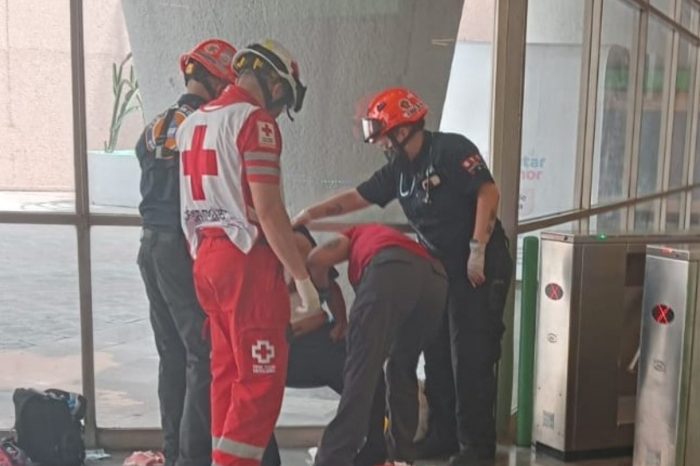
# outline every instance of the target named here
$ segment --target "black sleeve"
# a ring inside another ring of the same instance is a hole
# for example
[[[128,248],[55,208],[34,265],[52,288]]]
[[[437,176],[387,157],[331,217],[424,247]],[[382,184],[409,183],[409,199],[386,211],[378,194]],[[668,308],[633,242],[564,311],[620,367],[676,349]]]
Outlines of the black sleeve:
[[[148,150],[146,144],[146,130],[144,130],[138,140],[135,147],[135,153],[139,162],[142,167],[143,165],[143,160],[146,158]]]
[[[388,163],[373,174],[371,178],[362,183],[356,188],[359,194],[366,200],[371,203],[384,207],[396,197],[396,182],[395,169],[392,163]]]
[[[443,150],[442,161],[445,165],[446,172],[449,180],[456,188],[461,193],[467,196],[476,196],[480,187],[486,183],[493,183],[494,180],[476,145],[464,137],[459,137],[459,139],[449,144],[445,144],[441,150]]]

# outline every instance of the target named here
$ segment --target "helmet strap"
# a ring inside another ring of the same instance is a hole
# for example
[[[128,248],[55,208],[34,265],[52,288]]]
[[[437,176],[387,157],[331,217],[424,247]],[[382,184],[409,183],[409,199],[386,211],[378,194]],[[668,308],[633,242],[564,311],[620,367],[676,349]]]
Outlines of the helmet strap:
[[[286,98],[284,97],[273,100],[271,92],[269,86],[268,86],[266,77],[262,71],[258,70],[253,70],[253,73],[258,83],[263,95],[266,110],[271,110],[275,108],[289,108],[286,104]]]
[[[407,135],[401,143],[399,143],[395,135],[395,131],[393,130],[389,132],[388,137],[396,151],[397,155],[399,155],[408,160],[409,158],[405,147],[410,141],[416,133],[417,133],[422,129],[420,125],[414,124]]]
[[[201,84],[205,89],[209,95],[209,101],[219,96],[218,95],[211,83],[210,79],[213,77],[202,65],[195,61],[193,61],[186,66],[193,65],[194,68],[191,73],[187,74],[185,78],[186,84],[189,79],[193,79]]]

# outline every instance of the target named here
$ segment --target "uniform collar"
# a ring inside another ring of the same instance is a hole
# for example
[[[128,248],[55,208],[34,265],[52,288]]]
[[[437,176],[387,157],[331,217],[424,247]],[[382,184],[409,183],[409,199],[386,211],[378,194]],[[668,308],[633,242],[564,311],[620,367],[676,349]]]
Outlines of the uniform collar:
[[[425,130],[423,132],[423,142],[420,150],[417,156],[409,165],[413,168],[420,167],[423,163],[429,156],[433,137],[432,132]]]
[[[197,108],[206,103],[206,100],[200,96],[190,93],[185,93],[180,96],[177,103],[178,106],[187,105],[192,107]]]

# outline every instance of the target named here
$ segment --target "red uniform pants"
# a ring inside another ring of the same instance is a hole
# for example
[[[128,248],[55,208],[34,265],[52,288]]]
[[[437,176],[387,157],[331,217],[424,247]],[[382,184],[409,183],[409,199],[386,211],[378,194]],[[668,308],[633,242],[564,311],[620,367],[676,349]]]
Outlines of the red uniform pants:
[[[208,229],[203,232],[194,267],[194,279],[198,298],[210,321],[212,350],[211,359],[212,378],[211,395],[213,452],[212,463],[219,466],[257,466],[273,431],[281,408],[286,376],[288,357],[286,331],[290,316],[290,302],[281,264],[269,246],[258,242],[247,255],[241,252],[220,229]]]

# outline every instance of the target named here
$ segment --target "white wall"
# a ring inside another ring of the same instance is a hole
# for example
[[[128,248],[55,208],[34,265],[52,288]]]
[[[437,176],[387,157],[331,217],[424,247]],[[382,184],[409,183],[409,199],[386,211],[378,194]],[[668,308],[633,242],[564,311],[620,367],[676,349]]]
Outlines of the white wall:
[[[459,41],[456,46],[440,127],[441,131],[463,134],[476,144],[486,161],[490,166],[490,145],[492,58],[492,43],[467,42]]]
[[[353,135],[353,118],[357,104],[365,97],[385,87],[398,85],[411,87],[425,99],[431,110],[427,125],[435,128],[439,121],[452,60],[454,42],[433,44],[432,39],[456,38],[463,0],[441,0],[439,9],[432,0],[392,0],[388,1],[294,0],[174,0],[169,2],[165,16],[163,3],[123,0],[123,6],[148,119],[171,103],[182,90],[182,81],[178,67],[178,55],[205,37],[219,36],[239,46],[267,37],[279,39],[299,58],[302,80],[309,86],[305,107],[292,124],[284,115],[279,119],[284,139],[285,187],[290,210],[294,211],[336,189],[352,186],[363,180],[383,163],[383,155],[358,141]],[[395,208],[382,219],[403,221],[403,215]]]

